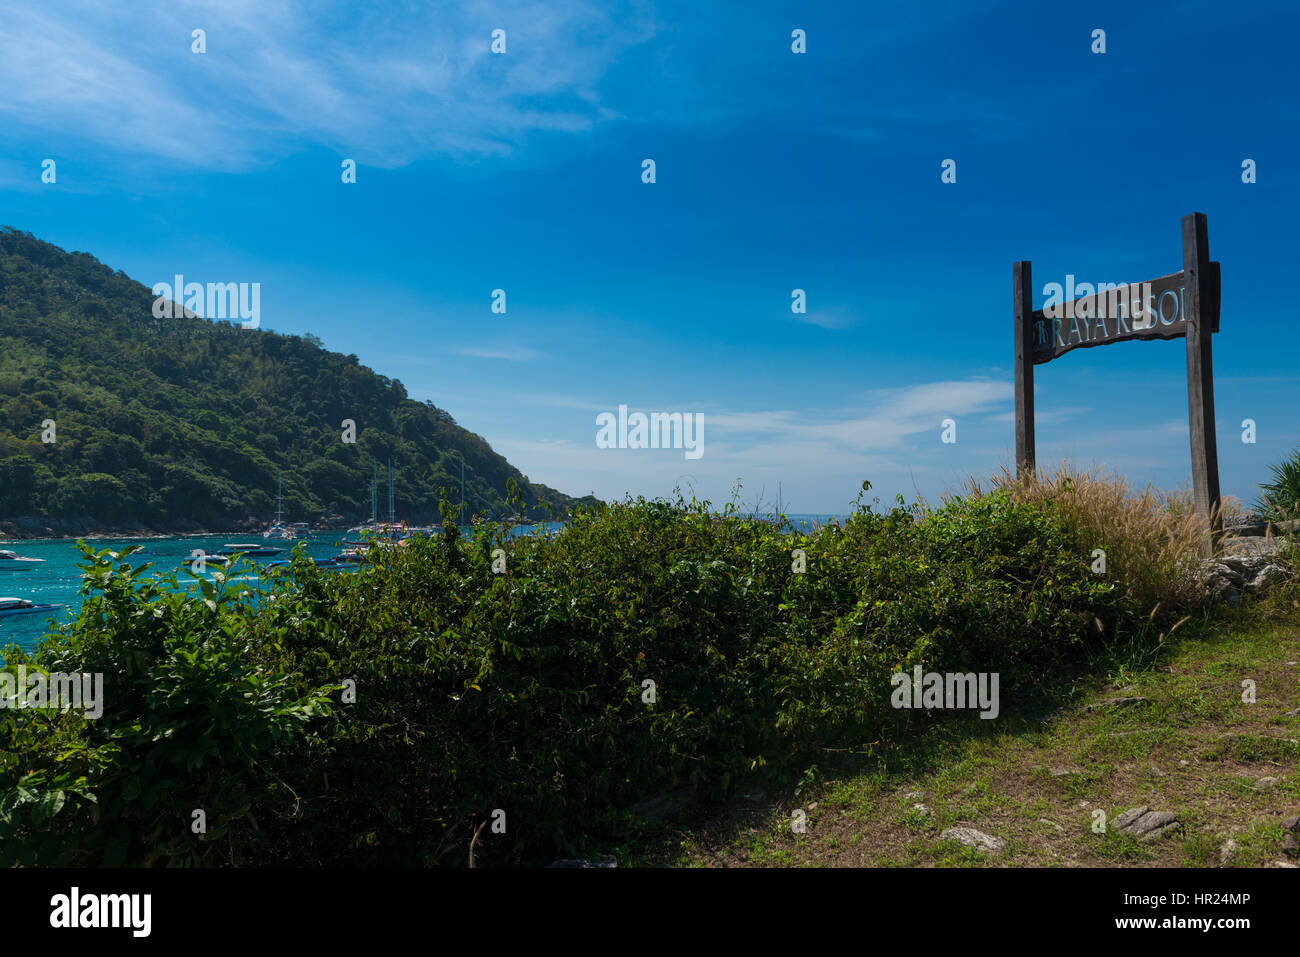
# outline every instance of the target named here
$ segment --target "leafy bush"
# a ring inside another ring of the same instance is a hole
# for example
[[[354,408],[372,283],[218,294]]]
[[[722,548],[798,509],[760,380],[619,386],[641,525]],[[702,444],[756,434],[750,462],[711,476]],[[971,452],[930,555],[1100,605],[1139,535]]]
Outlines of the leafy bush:
[[[1039,470],[1032,476],[1015,476],[1004,468],[992,479],[993,487],[1007,490],[1016,502],[1039,503],[1051,508],[1089,554],[1096,548],[1105,551],[1106,577],[1117,584],[1133,600],[1149,609],[1160,603],[1167,607],[1188,605],[1198,601],[1199,589],[1194,570],[1201,542],[1208,536],[1208,523],[1196,511],[1190,491],[1162,491],[1149,486],[1136,491],[1123,476],[1107,474],[1098,469],[1082,471],[1065,464],[1050,472]],[[978,494],[981,484],[973,479],[966,486]]]
[[[1290,457],[1270,466],[1273,478],[1272,482],[1262,483],[1260,487],[1263,494],[1255,507],[1256,512],[1264,518],[1274,521],[1279,521],[1300,518],[1300,449],[1296,449]]]
[[[83,546],[85,590],[94,592],[62,639],[46,643],[32,659],[13,647],[6,656],[7,671],[21,664],[47,672],[103,674],[105,706],[99,719],[42,710],[4,709],[0,715],[0,862],[53,864],[194,863],[239,862],[255,823],[250,812],[282,813],[289,793],[270,765],[309,738],[308,721],[330,710],[324,690],[288,695],[289,676],[267,674],[252,656],[246,635],[251,610],[220,582],[201,581],[197,598],[181,592],[174,577],[158,580],[144,577],[150,566],[132,567],[125,561],[136,545],[116,556],[106,550],[94,554]],[[191,829],[194,809],[205,811],[206,833],[201,841]]]
[[[1071,509],[998,490],[923,510],[860,508],[848,521],[806,532],[695,503],[637,500],[579,511],[559,533],[512,538],[491,523],[390,549],[373,542],[363,571],[345,575],[317,570],[302,556],[256,605],[240,598],[228,579],[190,595],[109,554],[86,555],[86,602],[77,619],[33,656],[46,669],[105,672],[108,708],[101,720],[0,711],[0,785],[0,855],[25,862],[238,863],[390,865],[461,864],[474,844],[480,862],[537,862],[573,852],[617,824],[631,802],[684,786],[717,798],[762,774],[793,782],[829,748],[858,748],[907,733],[938,715],[890,707],[891,677],[897,671],[997,672],[1003,710],[1033,697],[1076,667],[1099,633],[1149,612],[1123,581],[1091,572],[1093,530],[1070,525]],[[200,841],[187,826],[196,807],[221,829]],[[793,550],[806,553],[805,571],[794,572]],[[501,811],[505,834],[486,828]]]

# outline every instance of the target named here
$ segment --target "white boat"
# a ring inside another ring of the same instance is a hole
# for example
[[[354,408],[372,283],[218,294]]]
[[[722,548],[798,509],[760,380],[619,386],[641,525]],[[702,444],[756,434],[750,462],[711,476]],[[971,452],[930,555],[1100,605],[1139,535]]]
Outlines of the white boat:
[[[279,481],[279,488],[277,496],[277,509],[275,523],[263,532],[262,538],[269,539],[293,540],[303,537],[309,537],[306,524],[302,523],[292,526],[285,524],[282,520],[282,498],[283,484],[281,471]]]
[[[0,597],[0,617],[46,612],[53,612],[64,606],[54,604],[38,604],[26,599],[11,597]]]
[[[21,556],[10,550],[0,550],[0,571],[19,571],[30,570],[42,564],[45,560]]]
[[[239,553],[247,557],[255,557],[275,555],[280,553],[283,549],[250,543],[227,543],[217,554],[229,556]]]

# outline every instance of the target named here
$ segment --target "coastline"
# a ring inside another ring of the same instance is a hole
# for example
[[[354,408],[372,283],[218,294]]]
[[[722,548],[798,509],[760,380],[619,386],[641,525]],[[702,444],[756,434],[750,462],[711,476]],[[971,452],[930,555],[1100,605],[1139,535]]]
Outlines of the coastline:
[[[261,530],[237,529],[190,529],[165,531],[151,530],[90,530],[81,533],[61,534],[33,534],[0,527],[0,543],[14,543],[26,541],[109,541],[162,540],[178,538],[215,537],[262,537]],[[346,526],[337,528],[311,529],[310,534],[315,535],[346,532]]]

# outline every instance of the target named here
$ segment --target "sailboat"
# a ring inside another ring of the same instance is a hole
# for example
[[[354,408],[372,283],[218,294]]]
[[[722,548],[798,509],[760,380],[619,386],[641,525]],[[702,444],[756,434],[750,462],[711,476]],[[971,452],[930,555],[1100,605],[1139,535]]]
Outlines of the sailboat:
[[[372,478],[372,509],[370,518],[366,523],[348,529],[348,533],[358,535],[367,532],[376,532],[382,527],[377,518],[377,460],[372,460],[373,471]],[[347,543],[351,545],[360,543]]]
[[[277,539],[292,540],[302,537],[308,537],[307,525],[303,522],[293,526],[286,525],[282,520],[282,507],[283,477],[281,468],[279,476],[279,489],[277,497],[277,509],[275,523],[263,533],[263,539]]]
[[[349,529],[349,533],[363,536],[367,533],[372,537],[377,537],[386,542],[396,542],[406,537],[408,533],[404,527],[396,522],[395,513],[395,499],[394,472],[390,456],[388,467],[388,522],[380,522],[377,517],[377,461],[374,462],[374,475],[372,481],[372,515],[367,523]],[[343,544],[356,547],[367,543],[363,541],[345,539]]]

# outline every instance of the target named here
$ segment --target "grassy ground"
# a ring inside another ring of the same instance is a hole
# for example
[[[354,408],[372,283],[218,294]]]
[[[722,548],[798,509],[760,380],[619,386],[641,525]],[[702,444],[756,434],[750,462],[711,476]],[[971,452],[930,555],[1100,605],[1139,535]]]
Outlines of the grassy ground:
[[[724,808],[696,809],[680,820],[615,851],[624,864],[684,866],[1221,866],[1221,848],[1231,838],[1238,846],[1228,866],[1274,866],[1283,861],[1281,820],[1300,811],[1300,590],[1294,583],[1251,605],[1187,624],[1150,654],[1115,648],[1091,670],[1101,678],[1067,689],[1049,714],[940,722],[918,740],[842,760],[826,778],[780,792],[755,792]],[[1178,815],[1182,831],[1146,842],[1115,831],[1112,821],[1128,808],[1145,805]],[[1006,842],[999,853],[987,853],[938,837],[943,828],[970,826]],[[790,824],[796,807],[806,813],[806,832],[797,835]],[[1146,699],[1123,707],[1097,705],[1119,695]],[[1256,703],[1242,701],[1246,680],[1254,681]],[[1096,810],[1104,811],[1107,828],[1096,833]]]

